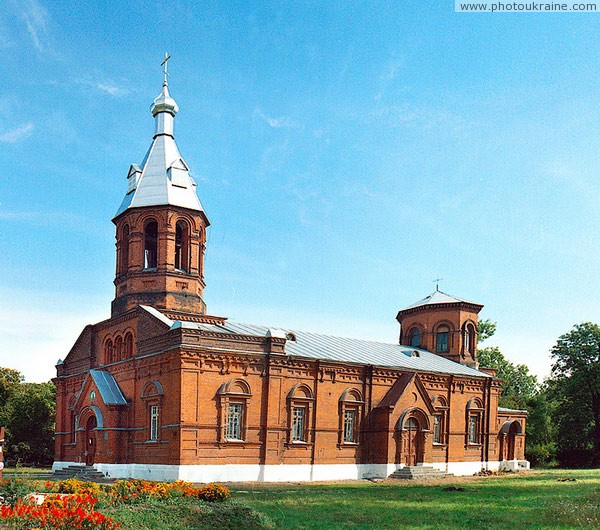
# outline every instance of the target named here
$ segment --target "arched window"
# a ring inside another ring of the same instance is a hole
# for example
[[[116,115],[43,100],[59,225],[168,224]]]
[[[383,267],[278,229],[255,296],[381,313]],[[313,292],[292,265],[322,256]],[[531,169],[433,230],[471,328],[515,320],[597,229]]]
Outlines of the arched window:
[[[160,438],[160,426],[162,418],[162,413],[161,411],[164,394],[163,387],[159,381],[148,381],[144,387],[142,393],[142,399],[147,407],[148,437],[147,442],[157,442]]]
[[[126,223],[122,230],[120,250],[120,255],[119,274],[125,274],[128,272],[129,260],[129,235],[130,231],[129,227]]]
[[[105,344],[105,363],[108,364],[114,362],[114,348],[113,343],[111,339],[109,339]]]
[[[356,389],[346,389],[342,394],[339,401],[340,405],[340,431],[339,444],[355,444],[359,443],[359,432],[362,415],[362,410],[364,402],[360,392]]]
[[[245,380],[237,379],[224,384],[220,388],[218,392],[220,411],[219,417],[220,431],[220,438],[221,442],[238,442],[247,440],[247,416],[248,402],[252,394],[249,386]]]
[[[157,268],[158,252],[158,223],[153,220],[146,223],[144,234],[144,269],[153,269]]]
[[[133,336],[131,332],[127,332],[125,336],[124,343],[124,354],[125,358],[129,358],[133,356]]]
[[[437,395],[432,400],[432,404],[435,409],[435,412],[433,416],[433,444],[444,444],[446,441],[446,426],[448,410],[446,399],[442,396]]]
[[[307,386],[303,384],[296,384],[288,394],[288,439],[290,443],[305,443],[309,441],[309,428],[313,405],[314,400],[312,390]]]
[[[189,271],[189,233],[188,224],[184,221],[180,220],[176,224],[175,251],[175,269],[187,272]]]
[[[466,413],[467,432],[466,435],[468,445],[480,445],[482,442],[482,429],[484,408],[480,400],[473,397],[467,404]]]
[[[436,335],[436,353],[447,353],[449,350],[449,329],[447,325],[442,325],[437,328]]]
[[[472,355],[474,354],[475,346],[475,328],[473,324],[469,323],[466,323],[463,329],[464,347],[464,353]]]
[[[421,343],[421,335],[420,331],[416,326],[409,331],[409,345],[412,347],[416,347],[414,348],[420,347]]]
[[[115,339],[114,350],[114,359],[115,361],[119,361],[123,359],[123,342],[122,338],[119,336]]]

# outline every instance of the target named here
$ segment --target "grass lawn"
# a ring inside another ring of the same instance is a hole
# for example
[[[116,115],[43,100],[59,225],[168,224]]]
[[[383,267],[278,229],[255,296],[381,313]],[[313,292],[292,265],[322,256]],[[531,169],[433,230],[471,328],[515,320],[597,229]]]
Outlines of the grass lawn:
[[[600,527],[600,470],[581,470],[573,471],[553,470],[485,477],[454,478],[429,482],[393,481],[374,483],[363,481],[322,484],[229,484],[233,498],[224,502],[204,502],[192,497],[146,498],[133,503],[113,503],[101,495],[97,510],[120,523],[122,530],[157,530],[212,529],[229,530],[293,529],[380,529],[419,528],[511,529]],[[34,474],[23,473],[20,480],[29,491],[37,491],[45,483],[29,478]],[[30,528],[25,525],[14,528]]]
[[[419,483],[388,481],[381,483],[343,483],[323,485],[241,485],[232,489],[233,498],[250,506],[267,516],[277,528],[312,529],[439,528],[499,529],[600,527],[600,470],[561,471],[555,470],[487,477],[447,479],[433,483]],[[451,485],[465,490],[445,491]]]
[[[122,523],[118,530],[176,530],[199,529],[240,530],[263,530],[275,528],[268,519],[247,505],[231,500],[223,502],[209,503],[187,498],[178,498],[174,499],[160,500],[149,499],[139,504],[117,506],[98,508],[101,513],[112,518],[116,522]]]

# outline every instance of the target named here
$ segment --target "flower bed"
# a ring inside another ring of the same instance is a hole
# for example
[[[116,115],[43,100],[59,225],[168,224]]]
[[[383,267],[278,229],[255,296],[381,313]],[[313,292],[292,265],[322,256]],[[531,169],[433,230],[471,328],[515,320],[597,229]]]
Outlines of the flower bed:
[[[19,501],[13,506],[4,505],[0,507],[0,520],[7,523],[7,527],[17,529],[25,528],[29,529],[37,527],[61,530],[112,530],[118,528],[120,525],[94,509],[99,500],[91,495],[48,495],[41,505]]]
[[[0,506],[0,527],[17,530],[23,529],[42,528],[61,530],[112,530],[121,526],[98,511],[98,508],[142,502],[146,499],[169,499],[175,497],[185,497],[198,499],[207,502],[224,501],[230,497],[230,491],[219,483],[198,487],[188,482],[180,481],[169,483],[138,480],[120,480],[111,485],[104,485],[72,479],[59,482],[19,482],[5,481],[0,484],[0,495],[4,492],[23,491],[19,498],[13,494],[11,502]],[[32,490],[45,493],[31,494]]]

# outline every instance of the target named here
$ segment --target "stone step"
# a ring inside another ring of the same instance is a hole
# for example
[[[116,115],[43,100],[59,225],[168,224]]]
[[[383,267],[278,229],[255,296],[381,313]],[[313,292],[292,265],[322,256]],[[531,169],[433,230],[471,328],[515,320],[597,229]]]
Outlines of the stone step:
[[[429,466],[407,466],[397,470],[387,478],[408,480],[423,479],[439,479],[449,477],[453,475]]]
[[[66,467],[55,471],[54,470],[53,477],[62,480],[72,478],[76,478],[80,480],[99,482],[107,479],[105,474],[97,470],[94,466],[80,465],[70,465]]]

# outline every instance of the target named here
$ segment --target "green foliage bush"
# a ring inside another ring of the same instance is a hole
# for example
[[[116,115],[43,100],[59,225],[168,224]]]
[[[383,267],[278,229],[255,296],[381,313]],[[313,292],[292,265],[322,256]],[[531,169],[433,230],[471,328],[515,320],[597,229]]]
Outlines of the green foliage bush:
[[[14,506],[20,498],[21,499],[31,492],[31,485],[29,481],[19,478],[13,478],[8,480],[4,480],[0,482],[0,497],[2,497],[4,503],[8,504],[10,506]]]

